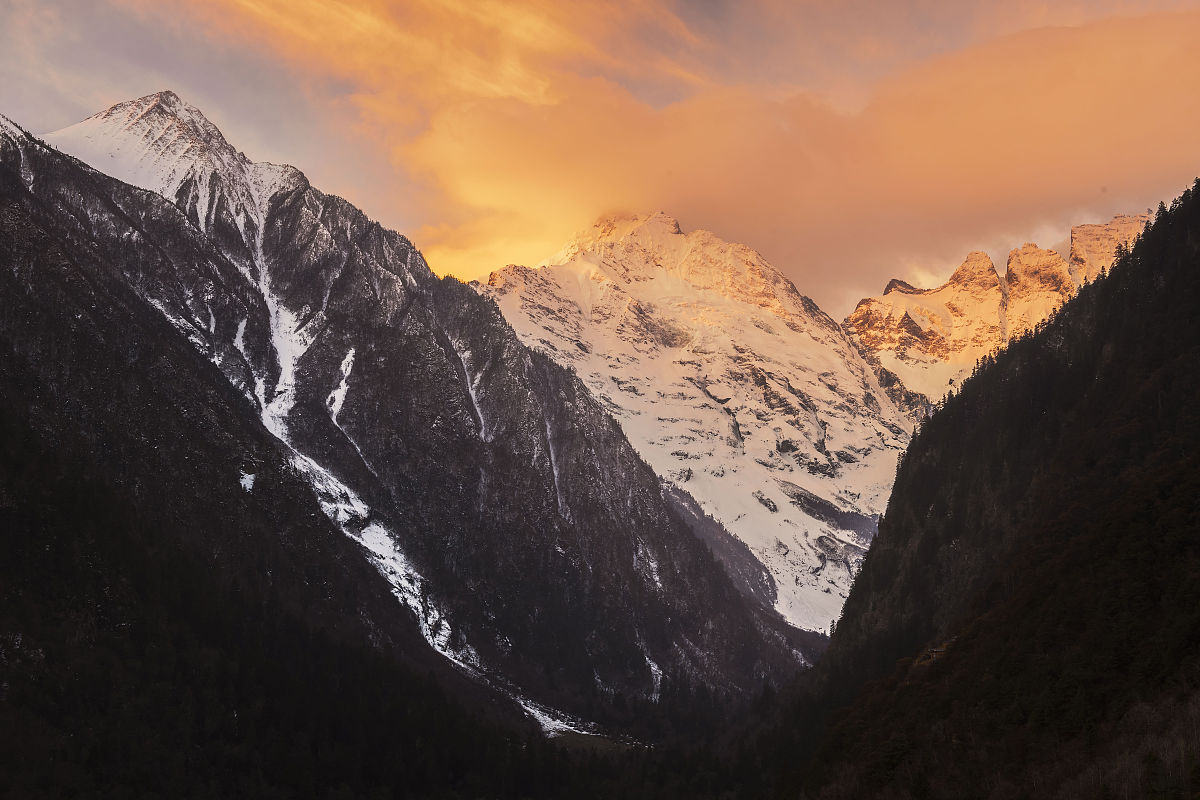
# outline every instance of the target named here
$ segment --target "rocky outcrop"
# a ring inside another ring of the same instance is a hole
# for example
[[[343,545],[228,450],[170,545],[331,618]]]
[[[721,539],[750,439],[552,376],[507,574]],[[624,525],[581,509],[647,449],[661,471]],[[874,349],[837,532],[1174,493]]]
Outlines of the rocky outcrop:
[[[1096,280],[1113,262],[1118,246],[1131,247],[1152,217],[1149,213],[1137,215],[1117,215],[1108,223],[1079,225],[1072,228],[1069,264],[1070,273],[1076,285]]]
[[[889,389],[902,407],[919,416],[930,401],[936,402],[962,382],[981,357],[987,356],[1045,320],[1085,283],[1096,279],[1114,260],[1118,246],[1131,246],[1149,219],[1149,215],[1117,216],[1108,223],[1073,227],[1069,262],[1056,252],[1028,243],[1009,252],[1005,274],[1000,276],[986,253],[971,252],[946,283],[935,289],[922,290],[896,278],[888,283],[881,296],[863,299],[842,324],[885,384],[885,376],[894,376],[900,382]]]
[[[1039,248],[1036,244],[1026,243],[1020,248],[1012,250],[1008,257],[1001,314],[1003,338],[994,346],[999,346],[1033,328],[1071,297],[1077,288],[1069,273],[1067,263],[1056,251]]]
[[[881,297],[863,299],[844,323],[848,333],[867,359],[898,378],[905,389],[936,400],[968,371],[979,357],[994,350],[1004,337],[1000,310],[1005,294],[1004,284],[987,254],[977,251],[969,254],[945,284],[934,289],[920,290],[900,281],[890,281]],[[919,414],[925,405],[919,400],[911,400],[904,407]]]

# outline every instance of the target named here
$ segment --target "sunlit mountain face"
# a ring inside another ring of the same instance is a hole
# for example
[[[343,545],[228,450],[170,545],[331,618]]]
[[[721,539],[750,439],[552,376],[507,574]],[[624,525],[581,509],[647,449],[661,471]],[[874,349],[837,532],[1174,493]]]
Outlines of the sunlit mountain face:
[[[0,782],[14,796],[857,798],[1191,796],[1197,786],[1197,432],[1198,116],[1200,3],[1153,0],[1058,8],[1005,3],[646,3],[248,2],[18,0],[0,8]]]
[[[1118,249],[1131,247],[1150,220],[1152,215],[1119,215],[1107,223],[1078,225],[1071,229],[1069,261],[1056,252],[1030,243],[1011,250],[1002,276],[986,253],[972,251],[944,284],[934,289],[918,289],[897,278],[890,281],[881,296],[862,299],[844,323],[865,356],[879,368],[895,374],[909,389],[935,402],[960,385],[981,359],[992,355],[1011,341],[1042,323],[1081,287],[1103,276],[1114,262]]]
[[[677,221],[662,213],[645,217],[601,220],[538,268],[510,267],[495,273],[478,289],[494,299],[523,340],[572,368],[613,413],[639,451],[666,482],[692,495],[706,512],[744,543],[769,576],[764,598],[795,626],[824,632],[837,615],[882,513],[898,456],[907,443],[913,420],[897,407],[839,325],[756,252],[703,231],[683,233]]]

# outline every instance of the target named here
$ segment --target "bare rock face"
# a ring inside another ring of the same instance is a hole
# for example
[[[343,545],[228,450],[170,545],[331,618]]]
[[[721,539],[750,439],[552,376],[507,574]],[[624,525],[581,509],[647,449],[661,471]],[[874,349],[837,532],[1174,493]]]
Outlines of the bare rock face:
[[[1069,269],[1074,282],[1078,285],[1096,280],[1113,262],[1118,245],[1130,247],[1152,218],[1150,214],[1115,216],[1110,222],[1102,224],[1087,224],[1075,226],[1072,230]]]
[[[1077,288],[1070,275],[1066,262],[1056,251],[1040,248],[1035,244],[1027,243],[1020,248],[1014,249],[1009,253],[1004,284],[1005,291],[1002,306],[1003,343],[1033,328],[1071,297]]]
[[[1028,243],[1009,252],[1005,274],[1000,277],[988,255],[972,251],[945,284],[935,289],[918,289],[899,279],[890,280],[881,296],[863,299],[843,323],[845,328],[868,362],[875,366],[882,384],[891,381],[888,391],[904,408],[919,415],[930,401],[936,402],[968,375],[978,359],[997,350],[1046,319],[1075,293],[1080,285],[1095,279],[1113,263],[1118,246],[1130,246],[1149,220],[1149,215],[1120,216],[1107,223],[1075,226],[1072,230],[1070,259],[1065,261],[1059,253]]]

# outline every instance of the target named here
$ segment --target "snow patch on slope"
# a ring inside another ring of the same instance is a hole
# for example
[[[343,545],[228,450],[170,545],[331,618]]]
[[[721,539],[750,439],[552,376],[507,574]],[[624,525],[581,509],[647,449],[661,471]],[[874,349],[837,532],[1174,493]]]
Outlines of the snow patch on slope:
[[[355,351],[354,347],[350,349],[340,365],[340,380],[338,385],[330,394],[327,399],[327,405],[330,411],[331,417],[335,423],[343,405],[349,388],[348,379],[353,366]]]
[[[357,494],[311,458],[295,452],[292,463],[313,487],[323,511],[346,535],[360,544],[371,562],[391,585],[393,596],[414,614],[423,637],[435,651],[466,672],[507,694],[535,719],[547,735],[555,736],[570,732],[591,735],[599,733],[594,725],[532,701],[488,671],[475,650],[459,636],[457,642],[449,616],[431,598],[426,582],[403,552],[394,532],[372,517],[370,508]]]
[[[428,599],[424,581],[401,551],[392,532],[376,522],[371,522],[356,535],[352,532],[347,533],[365,547],[373,562],[392,586],[394,596],[414,614],[424,637],[437,652],[458,665],[474,671],[482,669],[478,655],[469,645],[454,646],[452,642],[452,627],[444,612]]]

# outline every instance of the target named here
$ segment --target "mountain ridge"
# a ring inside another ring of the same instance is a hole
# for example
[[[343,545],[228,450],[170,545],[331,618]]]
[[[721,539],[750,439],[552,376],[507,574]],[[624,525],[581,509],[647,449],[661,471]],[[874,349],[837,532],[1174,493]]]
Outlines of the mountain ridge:
[[[322,794],[350,784],[367,794],[394,781],[397,767],[417,793],[483,784],[471,764],[494,780],[506,770],[501,766],[536,728],[508,698],[462,675],[429,647],[387,580],[321,510],[305,477],[241,392],[193,342],[135,289],[129,278],[189,265],[237,271],[170,206],[25,139],[12,140],[0,131],[0,281],[5,299],[0,317],[0,572],[1,775],[11,790],[33,796],[179,792],[187,787],[225,795]],[[314,747],[314,730],[358,733],[332,745]],[[458,766],[456,778],[431,767],[444,758]],[[100,219],[118,222],[125,235],[109,238]],[[138,243],[147,227],[157,231],[152,247]],[[60,214],[61,203],[88,214]]]
[[[1094,280],[1111,265],[1119,246],[1129,248],[1149,220],[1149,215],[1117,215],[1109,223],[1073,226],[1069,259],[1029,242],[1009,252],[1004,275],[1000,273],[985,252],[972,251],[941,286],[921,290],[899,279],[890,280],[881,295],[862,299],[842,324],[869,363],[897,377],[905,389],[923,396],[926,400],[906,405],[921,416],[922,406],[938,401],[970,373],[976,363],[1046,319],[1084,284]]]

